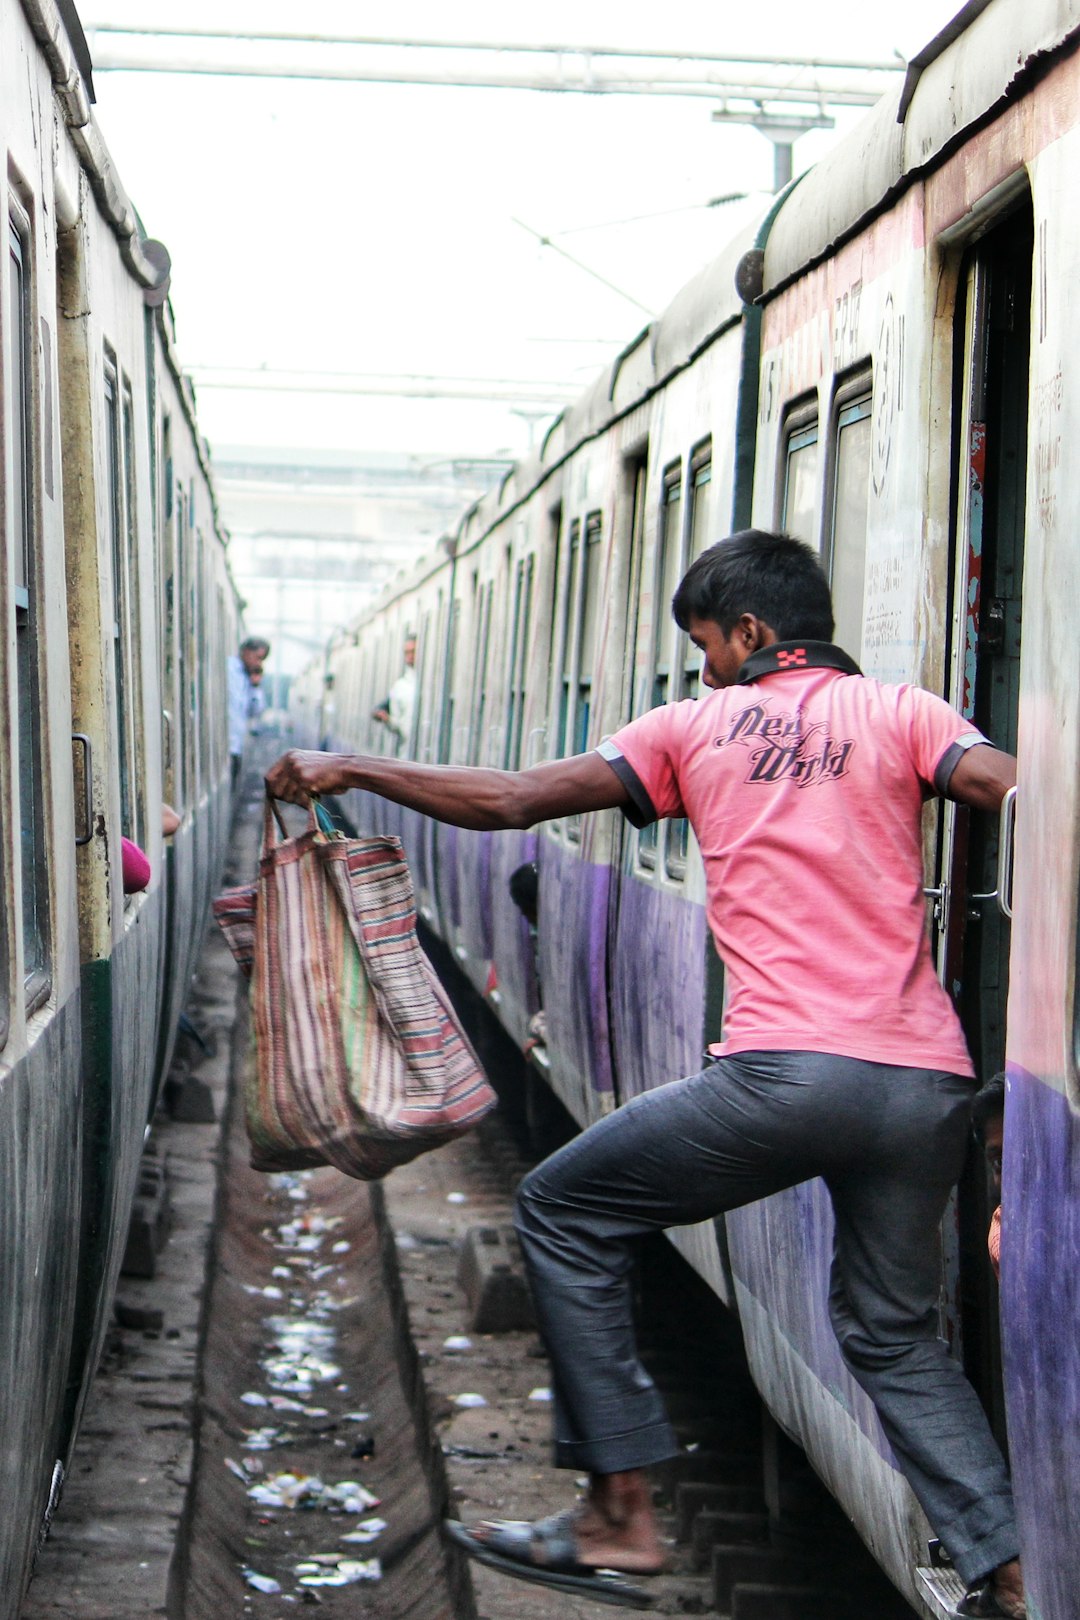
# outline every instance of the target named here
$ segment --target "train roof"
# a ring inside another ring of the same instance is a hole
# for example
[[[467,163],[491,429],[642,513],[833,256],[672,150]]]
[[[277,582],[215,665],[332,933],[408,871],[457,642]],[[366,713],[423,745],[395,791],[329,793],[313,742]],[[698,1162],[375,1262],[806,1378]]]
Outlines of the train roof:
[[[762,299],[767,300],[809,267],[827,257],[927,171],[939,164],[972,129],[1020,94],[1046,57],[1080,34],[1080,0],[970,0],[951,21],[910,63],[903,83],[885,96],[858,126],[805,176],[783,204],[766,243]]]
[[[538,450],[516,462],[497,487],[483,496],[463,514],[455,535],[444,538],[438,549],[403,567],[356,619],[358,625],[397,598],[415,589],[450,556],[464,554],[536,491],[570,455],[671,380],[744,315],[744,305],[736,288],[736,270],[747,251],[759,241],[761,218],[746,226],[678,292],[665,311],[636,335],[576,401],[566,407],[550,426]]]
[[[737,266],[757,239],[761,222],[756,220],[744,229],[688,282],[662,314],[638,333],[580,397],[563,411],[548,430],[539,451],[515,464],[498,487],[481,498],[464,516],[458,535],[458,549],[465,549],[534,492],[577,449],[602,433],[618,418],[627,414],[689,365],[723,333],[741,320],[744,308],[735,284]]]

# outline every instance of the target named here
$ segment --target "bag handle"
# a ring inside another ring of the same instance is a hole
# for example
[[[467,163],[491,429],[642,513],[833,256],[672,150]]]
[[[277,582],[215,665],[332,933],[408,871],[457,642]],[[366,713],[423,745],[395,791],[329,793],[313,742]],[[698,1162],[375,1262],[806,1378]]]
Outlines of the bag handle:
[[[266,849],[275,848],[278,842],[277,833],[287,840],[289,836],[277,799],[267,790],[264,812],[263,844]],[[314,829],[329,837],[338,837],[338,831],[331,817],[315,795],[311,795],[309,806],[309,830]]]
[[[287,839],[289,835],[277,801],[268,789],[265,796],[264,807],[263,846],[267,850],[276,847],[278,841],[277,832],[280,832],[282,838]]]

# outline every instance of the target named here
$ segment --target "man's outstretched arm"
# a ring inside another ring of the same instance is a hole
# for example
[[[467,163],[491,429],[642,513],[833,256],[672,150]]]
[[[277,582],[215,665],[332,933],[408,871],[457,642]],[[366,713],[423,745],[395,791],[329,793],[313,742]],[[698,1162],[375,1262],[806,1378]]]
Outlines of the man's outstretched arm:
[[[1006,792],[1016,784],[1016,761],[1014,757],[993,747],[981,744],[967,749],[962,755],[951,774],[947,788],[947,796],[976,809],[993,812],[998,810]]]
[[[560,816],[625,805],[630,797],[612,768],[598,753],[588,753],[514,772],[482,768],[430,765],[376,756],[358,756],[289,750],[266,774],[267,790],[277,798],[305,805],[310,794],[339,794],[353,788],[369,791],[444,822],[475,830],[520,829]]]

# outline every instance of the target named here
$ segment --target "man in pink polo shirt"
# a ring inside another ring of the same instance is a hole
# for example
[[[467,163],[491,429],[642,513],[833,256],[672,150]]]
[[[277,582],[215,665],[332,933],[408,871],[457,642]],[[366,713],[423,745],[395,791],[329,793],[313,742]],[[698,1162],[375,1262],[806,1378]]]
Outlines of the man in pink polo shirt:
[[[517,1225],[553,1370],[557,1464],[591,1475],[584,1506],[533,1525],[515,1521],[446,1527],[470,1555],[518,1577],[628,1605],[648,1607],[649,1595],[626,1578],[658,1572],[663,1560],[644,1469],[677,1450],[660,1398],[635,1354],[629,1297],[630,1243],[644,1231],[701,1221],[818,1175],[829,1185],[837,1226],[829,1311],[847,1366],[873,1399],[897,1459],[970,1591],[959,1613],[1022,1620],[1025,1611],[1009,1479],[976,1395],[937,1335],[937,1233],[946,1200],[963,1162],[974,1082],[961,1028],[930,962],[922,887],[921,806],[934,791],[993,812],[1015,779],[1015,765],[936,696],[867,679],[832,641],[833,618],[827,583],[811,550],[788,537],[747,530],[703,553],[678,587],[672,611],[703,655],[703,698],[662,706],[629,723],[592,753],[516,773],[291,752],[271,769],[267,786],[285,799],[358,786],[465,828],[528,827],[540,820],[617,805],[638,826],[662,816],[689,817],[705,859],[708,919],[727,970],[728,1003],[719,1058],[701,1074],[646,1092],[596,1124],[530,1174],[519,1191]]]

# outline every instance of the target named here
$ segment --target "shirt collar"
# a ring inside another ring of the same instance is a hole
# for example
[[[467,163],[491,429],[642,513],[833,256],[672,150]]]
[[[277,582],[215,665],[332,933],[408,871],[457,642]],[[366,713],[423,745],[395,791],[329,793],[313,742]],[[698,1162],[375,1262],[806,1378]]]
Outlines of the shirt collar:
[[[775,643],[759,649],[746,659],[740,669],[736,684],[749,684],[771,674],[811,668],[831,668],[848,675],[861,675],[861,670],[854,660],[838,646],[827,642],[808,640],[789,640]]]

